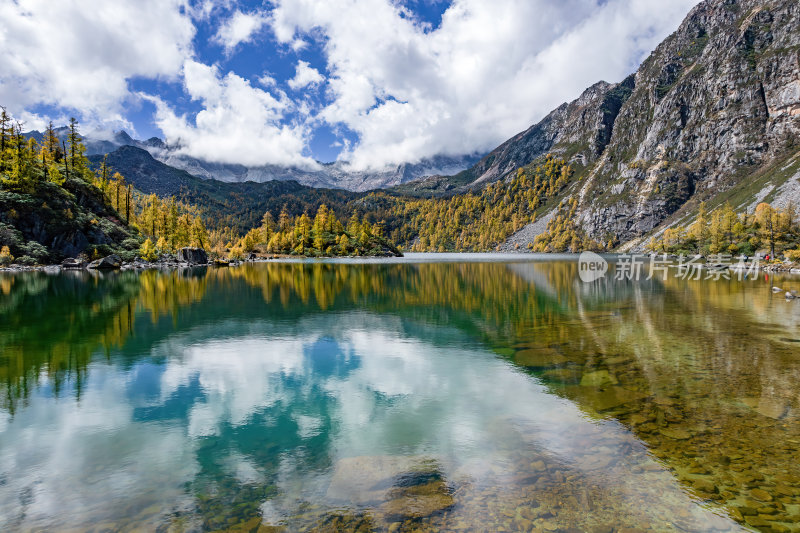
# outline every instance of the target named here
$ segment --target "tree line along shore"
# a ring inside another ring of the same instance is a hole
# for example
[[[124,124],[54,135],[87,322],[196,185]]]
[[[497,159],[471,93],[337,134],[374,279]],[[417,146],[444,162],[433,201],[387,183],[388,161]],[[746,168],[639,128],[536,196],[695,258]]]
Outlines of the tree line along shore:
[[[576,221],[576,200],[567,194],[575,173],[566,161],[550,154],[518,170],[513,176],[478,189],[442,197],[416,198],[375,191],[347,204],[321,201],[314,211],[293,212],[285,206],[276,214],[264,212],[259,225],[243,233],[220,223],[219,213],[172,196],[141,193],[103,160],[93,167],[88,160],[76,119],[71,119],[65,140],[59,140],[51,122],[39,143],[23,134],[21,125],[0,108],[0,266],[55,264],[72,257],[82,264],[115,254],[121,262],[171,260],[180,248],[203,248],[212,260],[240,260],[254,254],[264,256],[330,257],[335,256],[398,256],[404,251],[425,252],[470,252],[494,251],[515,233],[545,213],[552,213],[544,230],[527,245],[527,251],[546,252],[613,251],[618,244],[613,234],[597,240],[588,236]],[[782,257],[787,261],[800,261],[800,218],[794,205],[779,209],[762,202],[752,214],[738,213],[728,204],[710,211],[701,203],[697,218],[687,226],[672,226],[651,239],[645,249],[654,253],[751,254],[768,249],[772,259]]]

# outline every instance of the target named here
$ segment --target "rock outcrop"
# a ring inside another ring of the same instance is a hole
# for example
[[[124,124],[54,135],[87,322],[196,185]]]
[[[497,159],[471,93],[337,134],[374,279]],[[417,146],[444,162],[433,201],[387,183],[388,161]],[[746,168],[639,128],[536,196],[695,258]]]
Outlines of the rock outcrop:
[[[610,141],[617,115],[634,88],[634,77],[630,76],[621,83],[615,84],[600,82],[585,90],[577,100],[560,106],[537,124],[510,139],[489,154],[468,171],[472,179],[471,186],[491,182],[503,178],[523,166],[548,153],[557,153],[571,161],[586,165],[595,162]]]
[[[116,253],[127,259],[132,258],[139,246],[138,232],[120,220],[120,215],[106,204],[100,190],[81,179],[70,178],[61,186],[48,182],[38,183],[33,191],[16,188],[9,184],[0,184],[0,247],[8,246],[13,256],[20,259],[22,264],[40,264],[57,262],[67,257],[75,257],[83,253],[96,253],[104,256]]]
[[[110,270],[119,269],[122,264],[122,260],[117,254],[113,254],[100,259],[98,259],[93,261],[88,264],[87,268],[91,269],[104,270]]]
[[[206,252],[202,248],[186,247],[178,250],[177,257],[178,261],[193,264],[208,264],[208,257]]]
[[[595,238],[611,233],[624,242],[649,232],[693,198],[706,199],[738,185],[760,170],[800,150],[800,4],[792,0],[710,0],[696,6],[675,33],[665,40],[641,66],[635,76],[635,87],[621,108],[614,125],[610,142],[580,191],[582,224]]]

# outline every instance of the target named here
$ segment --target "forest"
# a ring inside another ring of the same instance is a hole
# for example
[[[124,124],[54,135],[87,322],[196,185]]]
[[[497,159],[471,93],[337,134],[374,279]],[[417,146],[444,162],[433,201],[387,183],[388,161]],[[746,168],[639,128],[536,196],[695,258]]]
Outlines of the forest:
[[[268,211],[263,217],[261,226],[250,230],[229,249],[228,254],[230,258],[239,259],[250,253],[257,251],[273,254],[295,255],[308,257],[337,256],[384,256],[388,255],[401,256],[400,250],[385,238],[384,231],[384,223],[371,224],[367,219],[360,219],[355,211],[346,225],[323,203],[312,220],[307,213],[292,218],[284,208],[276,221]]]
[[[90,259],[117,252],[123,260],[152,260],[186,246],[202,247],[215,258],[239,259],[254,254],[314,257],[401,255],[401,250],[417,252],[473,252],[494,250],[516,232],[548,211],[553,211],[543,231],[527,247],[534,252],[610,251],[616,244],[612,235],[600,243],[586,235],[576,222],[577,200],[567,194],[575,181],[573,168],[564,160],[550,154],[519,170],[512,176],[477,189],[442,197],[418,198],[383,191],[366,193],[350,199],[333,195],[328,206],[325,193],[320,193],[319,204],[286,201],[276,215],[271,209],[260,215],[260,224],[244,231],[216,204],[194,204],[173,197],[141,193],[103,159],[93,166],[87,159],[76,119],[70,120],[67,138],[60,142],[50,123],[40,143],[23,135],[21,125],[0,108],[0,264],[42,264],[81,254]],[[759,249],[769,249],[773,257],[782,252],[792,260],[800,259],[800,231],[796,209],[792,204],[780,210],[762,202],[752,214],[738,213],[728,204],[709,212],[704,203],[690,226],[672,226],[651,239],[646,247],[652,252],[751,255]]]
[[[104,159],[93,165],[87,159],[76,119],[70,119],[68,138],[60,142],[51,123],[45,132],[41,144],[23,135],[21,126],[2,110],[0,129],[0,263],[33,264],[56,261],[80,251],[90,259],[116,252],[126,261],[138,256],[148,261],[186,246],[203,247],[215,257],[241,258],[252,253],[310,256],[398,255],[401,251],[490,251],[537,216],[537,211],[558,197],[569,184],[574,171],[563,160],[550,156],[527,168],[522,168],[510,179],[491,184],[480,190],[445,197],[424,199],[374,192],[346,202],[333,197],[334,207],[328,207],[321,196],[319,206],[286,202],[275,217],[271,210],[261,215],[260,225],[243,232],[238,226],[222,224],[231,220],[214,205],[198,205],[174,198],[141,193]],[[536,246],[545,251],[588,245],[589,241],[567,219],[570,213],[567,209]],[[349,220],[340,214],[350,212]]]
[[[399,244],[404,250],[418,252],[474,252],[494,250],[514,233],[536,220],[538,215],[557,205],[573,182],[574,170],[564,160],[552,155],[547,155],[531,165],[521,168],[510,178],[489,184],[480,189],[438,198],[415,198],[380,192],[372,193],[355,204],[370,216],[382,221],[391,240]],[[546,235],[537,246],[537,251],[560,251],[568,249],[573,243],[596,247],[575,224],[566,219],[575,212],[566,209],[557,223],[548,225]]]
[[[683,254],[724,255],[734,257],[743,255],[752,256],[759,250],[766,251],[774,259],[782,254],[790,261],[800,261],[800,223],[796,206],[790,203],[783,209],[774,207],[767,203],[758,204],[753,213],[737,213],[730,204],[725,204],[709,213],[706,203],[701,203],[695,220],[689,226],[679,225],[668,228],[659,236],[651,238],[647,247],[649,251],[657,253]]]
[[[12,120],[4,109],[0,109],[0,263],[38,264],[60,260],[65,256],[84,254],[90,259],[117,252],[124,260],[131,260],[138,254],[146,237],[156,240],[163,251],[171,251],[184,246],[207,247],[225,236],[223,231],[208,231],[196,207],[168,198],[141,195],[123,177],[103,163],[94,173],[90,168],[76,119],[70,119],[68,140],[58,141],[51,122],[40,145],[34,140],[25,138],[19,123]]]

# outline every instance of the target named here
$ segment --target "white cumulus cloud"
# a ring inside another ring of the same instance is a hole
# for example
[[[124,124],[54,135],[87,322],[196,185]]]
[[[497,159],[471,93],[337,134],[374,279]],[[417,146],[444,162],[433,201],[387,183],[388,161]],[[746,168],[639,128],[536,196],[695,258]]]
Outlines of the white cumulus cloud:
[[[202,108],[192,119],[184,115],[177,115],[170,105],[157,97],[147,97],[156,104],[156,123],[165,135],[168,143],[180,146],[181,153],[212,162],[237,163],[253,166],[266,164],[316,166],[312,159],[302,155],[306,145],[307,132],[304,126],[281,123],[284,116],[294,106],[283,93],[278,93],[277,97],[265,90],[253,86],[250,81],[230,72],[222,76],[217,67],[190,60],[183,67],[184,89],[192,99],[201,103]]]
[[[240,43],[253,41],[254,36],[267,24],[268,18],[261,12],[247,13],[237,10],[228,20],[224,22],[215,35],[214,39],[225,48],[229,54]]]
[[[131,100],[129,80],[136,77],[169,79],[177,76],[186,57],[191,54],[191,43],[195,30],[184,0],[121,0],[100,3],[89,0],[27,0],[23,2],[0,0],[0,103],[17,116],[35,117],[27,112],[36,105],[47,105],[69,110],[84,120],[97,125],[129,125],[125,118],[126,106]]]
[[[640,61],[679,24],[697,0],[610,0],[602,4],[580,0],[494,0],[455,0],[444,13],[440,26],[434,29],[409,17],[406,10],[390,0],[331,0],[321,3],[310,0],[279,0],[270,18],[276,39],[287,44],[305,36],[324,35],[330,102],[320,114],[331,125],[343,124],[358,134],[359,142],[341,156],[360,169],[413,161],[439,154],[460,154],[488,150],[542,118],[548,112],[598,80],[619,81],[634,70]]]
[[[155,122],[170,142],[179,142],[184,153],[212,161],[258,165],[267,163],[313,165],[306,153],[315,127],[323,123],[333,131],[352,131],[355,141],[342,140],[341,159],[360,169],[415,162],[436,155],[459,155],[488,150],[541,119],[545,114],[599,80],[620,81],[675,28],[698,0],[452,0],[437,26],[416,19],[412,11],[396,0],[274,0],[258,10],[243,12],[230,0],[119,0],[99,3],[88,0],[0,0],[0,103],[30,127],[41,127],[47,119],[62,120],[72,114],[95,129],[128,128],[140,95],[157,104]],[[253,42],[268,24],[279,44],[263,38],[260,73],[246,72],[254,81],[224,69],[242,43]],[[202,107],[197,114],[182,115],[175,110],[183,103],[131,88],[139,80],[182,84],[186,95]],[[201,56],[194,48],[195,24],[218,24],[212,39],[224,48],[225,58]],[[321,46],[323,64],[299,59],[300,54],[316,53]],[[279,75],[294,63],[292,78]],[[278,89],[283,83],[290,88],[289,97]]]
[[[301,89],[313,84],[321,83],[325,79],[318,70],[310,66],[308,62],[301,60],[297,62],[295,77],[288,81],[289,87],[295,90]]]

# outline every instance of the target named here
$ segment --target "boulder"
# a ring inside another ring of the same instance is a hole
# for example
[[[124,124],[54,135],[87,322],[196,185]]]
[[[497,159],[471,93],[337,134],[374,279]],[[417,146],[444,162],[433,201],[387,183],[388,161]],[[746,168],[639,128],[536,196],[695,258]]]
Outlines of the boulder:
[[[114,269],[119,269],[122,263],[121,259],[117,254],[113,254],[100,259],[96,260],[89,263],[88,268],[91,269],[105,270]]]
[[[208,264],[208,257],[204,249],[200,248],[186,247],[178,250],[177,257],[179,262],[186,262],[192,264]]]
[[[74,258],[66,258],[61,264],[62,268],[67,269],[80,269],[84,268],[85,264],[84,262],[78,259]]]

